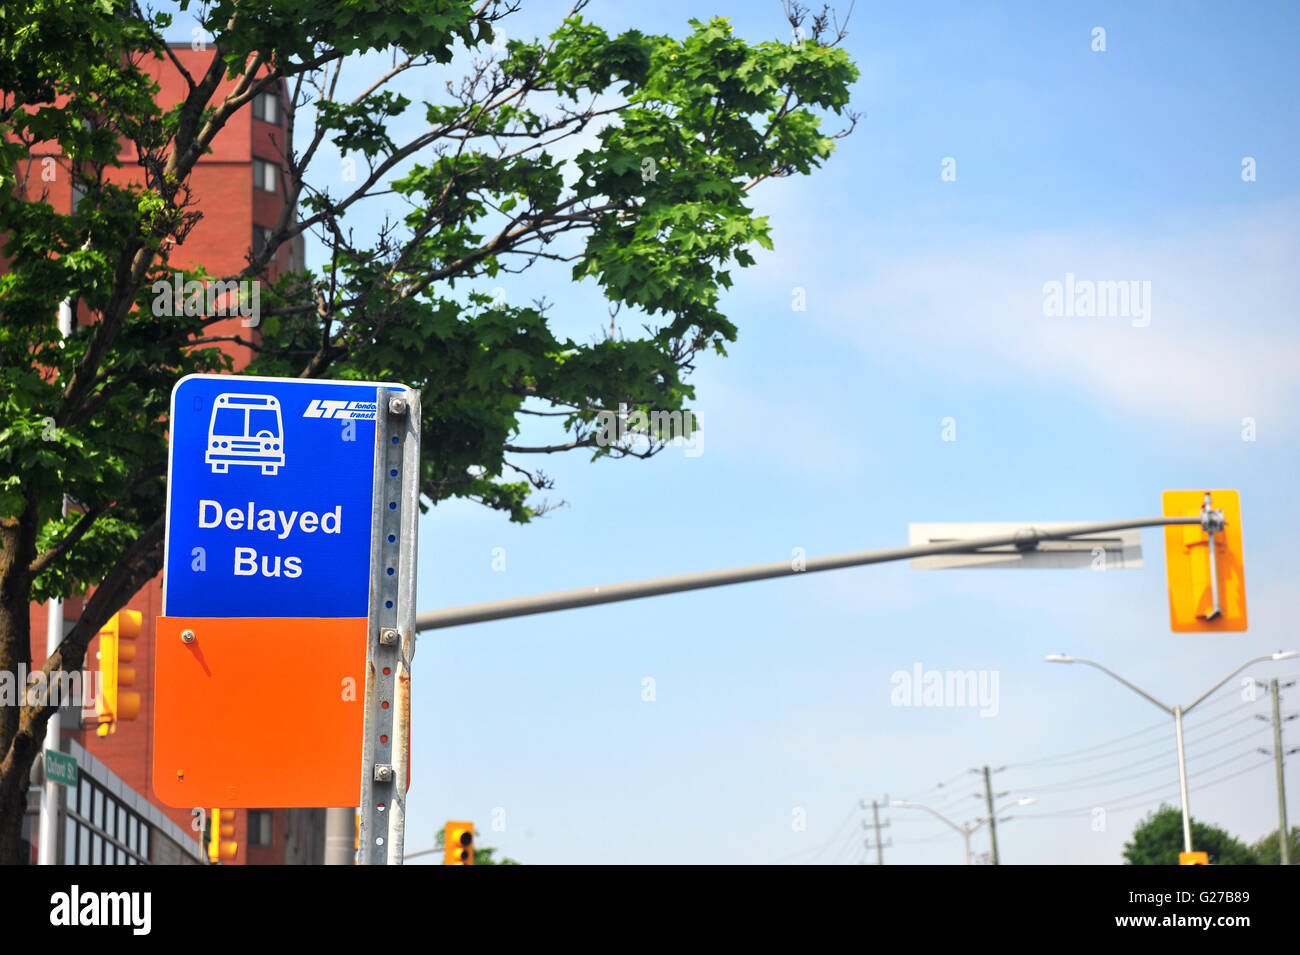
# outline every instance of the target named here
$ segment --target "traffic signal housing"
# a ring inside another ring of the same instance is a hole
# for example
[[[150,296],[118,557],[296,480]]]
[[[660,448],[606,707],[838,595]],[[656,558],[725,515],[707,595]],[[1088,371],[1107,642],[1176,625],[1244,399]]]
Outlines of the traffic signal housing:
[[[141,705],[140,693],[120,688],[134,686],[136,682],[135,660],[136,656],[136,639],[140,634],[142,623],[142,612],[131,610],[122,610],[112,616],[99,632],[99,660],[103,683],[102,691],[97,696],[96,705],[97,735],[104,737],[115,732],[118,720],[133,720],[138,718]]]
[[[464,822],[450,821],[446,823],[444,834],[444,865],[474,865],[474,827],[472,822]]]
[[[1209,865],[1208,853],[1204,851],[1196,851],[1192,852],[1179,852],[1179,865]]]
[[[236,811],[232,809],[223,810],[215,807],[212,812],[208,845],[208,857],[210,862],[214,864],[234,861],[238,853],[238,844],[235,840],[235,829]]]
[[[1168,525],[1164,528],[1171,629],[1175,632],[1239,632],[1247,629],[1241,513],[1238,491],[1222,490],[1165,491],[1162,498],[1164,516],[1201,517],[1201,524]],[[1209,546],[1213,539],[1213,555]]]

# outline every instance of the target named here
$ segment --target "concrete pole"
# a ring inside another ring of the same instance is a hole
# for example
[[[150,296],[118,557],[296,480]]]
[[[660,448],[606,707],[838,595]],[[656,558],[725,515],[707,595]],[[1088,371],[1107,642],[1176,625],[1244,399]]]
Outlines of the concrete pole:
[[[1189,853],[1193,851],[1190,824],[1190,812],[1189,807],[1183,726],[1183,707],[1176,705],[1173,710],[1175,720],[1181,805],[1184,840],[1184,851]]]
[[[59,810],[62,786],[50,780],[47,772],[43,784],[39,818],[38,865],[56,865],[59,861],[57,857]],[[63,602],[57,598],[50,601],[47,606],[47,631],[46,648],[47,656],[54,653],[63,639]],[[61,751],[61,714],[57,709],[48,720],[43,748]]]
[[[352,808],[327,808],[325,819],[325,844],[324,865],[353,865],[355,860],[356,810]]]
[[[985,765],[982,770],[986,789],[986,802],[989,815],[988,819],[990,828],[992,860],[992,865],[999,865],[999,857],[996,832],[996,814],[994,809],[989,766]]]
[[[881,839],[881,828],[878,816],[877,802],[873,799],[872,803],[873,823],[875,834],[875,838],[877,857],[877,864],[883,866],[883,847]]]
[[[1290,836],[1287,819],[1284,776],[1283,771],[1283,757],[1280,710],[1280,687],[1278,678],[1273,678],[1271,682],[1274,750],[1277,785],[1279,820],[1280,864],[1289,865]]]

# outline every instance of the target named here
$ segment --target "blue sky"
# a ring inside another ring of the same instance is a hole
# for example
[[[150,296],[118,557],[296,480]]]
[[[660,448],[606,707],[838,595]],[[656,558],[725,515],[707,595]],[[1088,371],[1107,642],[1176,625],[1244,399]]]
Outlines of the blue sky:
[[[1276,4],[1247,15],[1206,5],[938,5],[857,9],[846,42],[862,72],[853,103],[864,119],[820,173],[756,190],[756,210],[771,216],[775,245],[725,299],[742,332],[728,359],[705,359],[696,376],[703,452],[671,448],[649,462],[546,461],[568,506],[524,529],[467,504],[438,507],[421,525],[420,607],[432,608],[664,574],[866,549],[906,543],[908,521],[1098,520],[1158,513],[1164,488],[1230,487],[1242,490],[1251,630],[1243,635],[1180,635],[1169,632],[1161,531],[1144,531],[1146,566],[1140,571],[917,571],[898,563],[460,628],[423,636],[417,658],[409,845],[422,847],[445,818],[475,819],[484,842],[526,862],[855,863],[868,856],[860,800],[916,796],[960,822],[981,817],[974,766],[1012,766],[994,777],[996,791],[1039,799],[998,830],[1004,862],[1114,864],[1141,814],[1178,796],[1172,725],[1155,707],[1095,670],[1040,662],[1051,651],[1093,657],[1168,702],[1188,702],[1248,658],[1296,643],[1286,610],[1295,558],[1287,527],[1296,525],[1297,298],[1295,9]],[[1243,702],[1235,682],[1187,718],[1192,814],[1252,840],[1277,826],[1273,770],[1255,746],[1269,746],[1267,697]],[[779,5],[592,4],[586,15],[608,28],[679,32],[691,16],[724,15],[754,41],[783,34]],[[1081,278],[1151,281],[1151,320],[1044,317],[1042,285],[1070,272]],[[892,706],[892,673],[921,667],[998,673],[999,711]],[[924,812],[889,809],[887,863],[957,863],[962,840]],[[566,326],[595,333],[605,313],[593,292],[540,274],[519,278],[506,294],[554,299]],[[530,3],[526,19],[543,30],[561,7]],[[1295,662],[1252,667],[1254,675],[1296,676]],[[1093,26],[1106,28],[1106,52],[1091,51]],[[956,181],[940,181],[943,158],[955,158]],[[943,418],[955,418],[957,441],[941,440]],[[1245,156],[1256,159],[1256,182],[1240,177]],[[1241,440],[1244,417],[1256,419],[1256,441]],[[791,310],[795,287],[806,290],[807,311]],[[505,548],[506,571],[492,570],[494,547]],[[643,678],[654,679],[655,701],[643,701]],[[1283,700],[1300,710],[1300,687]]]
[[[1172,725],[1154,706],[1093,669],[1044,664],[1046,652],[1093,657],[1168,702],[1188,702],[1252,655],[1300,647],[1293,625],[1297,466],[1298,248],[1296,8],[1289,5],[968,4],[858,5],[846,44],[862,72],[852,104],[864,117],[821,172],[755,189],[755,210],[771,217],[774,245],[723,299],[741,334],[727,359],[704,358],[694,378],[703,452],[671,447],[649,462],[557,457],[544,462],[567,506],[524,528],[471,504],[440,505],[421,522],[419,593],[421,610],[668,574],[905,544],[909,521],[1102,520],[1158,514],[1164,488],[1234,487],[1241,490],[1251,630],[1227,636],[1170,633],[1161,531],[1144,531],[1145,567],[1137,571],[918,571],[904,562],[446,630],[422,636],[416,658],[408,847],[426,848],[445,819],[475,820],[484,843],[526,863],[855,863],[865,859],[862,800],[917,797],[961,822],[982,816],[974,767],[992,765],[1003,800],[1038,796],[998,831],[1004,863],[1115,864],[1137,819],[1161,802],[1178,803]],[[1273,765],[1254,749],[1270,745],[1267,696],[1243,701],[1235,682],[1188,717],[1192,815],[1252,841],[1277,826]],[[789,36],[778,3],[592,3],[585,16],[609,29],[682,33],[690,17],[730,16],[738,34],[757,41]],[[997,672],[997,715],[968,708],[893,706],[892,673],[922,669]],[[1150,319],[1045,316],[1043,284],[1077,279],[1150,282]],[[595,286],[571,286],[563,269],[541,268],[499,283],[511,300],[551,299],[557,327],[581,339],[609,322]],[[924,812],[888,809],[886,864],[959,863],[962,840]],[[548,31],[568,5],[536,2],[506,23],[509,36]],[[1251,668],[1260,677],[1300,675],[1294,661]],[[1092,51],[1094,26],[1105,28],[1106,51]],[[1242,181],[1243,157],[1255,159],[1256,181]],[[1300,710],[1300,685],[1283,698],[1288,711]],[[945,157],[955,160],[956,181],[940,179]],[[953,418],[957,440],[942,440],[943,419]],[[1286,774],[1294,794],[1300,773],[1294,757]]]

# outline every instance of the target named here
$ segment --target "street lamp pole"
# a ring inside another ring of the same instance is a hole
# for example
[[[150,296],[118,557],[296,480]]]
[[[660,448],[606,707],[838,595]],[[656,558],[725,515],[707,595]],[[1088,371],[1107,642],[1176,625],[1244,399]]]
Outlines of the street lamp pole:
[[[971,862],[970,836],[985,823],[989,821],[1006,809],[1016,806],[1024,806],[1032,804],[1037,801],[1035,797],[1025,797],[1020,799],[1007,803],[993,811],[990,816],[985,817],[972,824],[964,825],[957,823],[930,807],[920,803],[902,800],[893,800],[891,806],[898,808],[918,808],[927,811],[961,834],[964,842],[964,864],[969,866]]]
[[[1184,847],[1184,852],[1192,852],[1188,790],[1185,755],[1183,724],[1183,709],[1176,704],[1172,710],[1175,722],[1178,759],[1180,794]]]
[[[1272,654],[1253,658],[1234,670],[1186,706],[1175,705],[1171,707],[1099,663],[1088,659],[1056,654],[1046,656],[1044,661],[1055,663],[1083,663],[1100,670],[1134,691],[1174,718],[1176,735],[1183,832],[1184,852],[1192,852],[1192,846],[1183,725],[1183,716],[1211,695],[1247,667],[1264,661],[1279,661],[1294,658],[1298,655],[1296,651],[1279,651]]]

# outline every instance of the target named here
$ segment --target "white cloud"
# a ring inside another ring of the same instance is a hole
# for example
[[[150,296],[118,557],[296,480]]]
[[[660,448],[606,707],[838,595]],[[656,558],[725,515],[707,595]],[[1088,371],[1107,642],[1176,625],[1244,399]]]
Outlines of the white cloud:
[[[1294,427],[1300,353],[1300,326],[1294,314],[1300,299],[1300,234],[1293,202],[1210,226],[1156,235],[1113,236],[1081,231],[1007,237],[920,255],[865,249],[851,283],[837,282],[834,307],[808,313],[829,335],[843,337],[871,355],[897,351],[932,372],[981,381],[1001,376],[1074,385],[1096,401],[1191,432],[1251,415],[1277,433]],[[1079,280],[1151,282],[1150,324],[1139,328],[1130,317],[1049,317],[1044,314],[1044,282],[1064,281],[1067,271]]]

